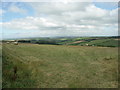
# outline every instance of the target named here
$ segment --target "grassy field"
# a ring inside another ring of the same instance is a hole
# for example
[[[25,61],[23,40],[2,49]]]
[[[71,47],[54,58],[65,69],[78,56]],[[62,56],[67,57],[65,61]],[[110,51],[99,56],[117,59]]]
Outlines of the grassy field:
[[[18,45],[8,44],[3,44],[3,88],[114,88],[118,87],[118,48],[104,47],[97,47],[77,46],[57,45],[48,45],[28,44],[22,44],[22,43]],[[12,79],[13,75],[13,66],[17,66],[18,70],[17,75],[17,79],[15,80]]]
[[[83,42],[79,43],[71,43],[71,45],[80,45],[85,46],[87,44],[90,46],[94,45],[95,46],[109,47],[120,47],[120,45],[117,43],[120,43],[120,40],[112,39],[108,39],[110,38],[106,39],[101,39],[88,41]],[[89,40],[89,39],[88,38],[88,40]]]
[[[0,42],[0,90],[2,87],[2,44]]]

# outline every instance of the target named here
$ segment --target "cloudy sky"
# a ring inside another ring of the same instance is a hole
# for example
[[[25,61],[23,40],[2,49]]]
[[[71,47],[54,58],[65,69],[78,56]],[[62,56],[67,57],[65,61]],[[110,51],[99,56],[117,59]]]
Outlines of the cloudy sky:
[[[33,37],[46,37],[65,36],[114,36],[118,35],[118,3],[112,2],[88,2],[90,3],[84,2],[30,2],[5,2],[3,3],[4,2],[0,3],[0,25],[2,25],[2,29],[3,39],[8,38],[14,38]]]

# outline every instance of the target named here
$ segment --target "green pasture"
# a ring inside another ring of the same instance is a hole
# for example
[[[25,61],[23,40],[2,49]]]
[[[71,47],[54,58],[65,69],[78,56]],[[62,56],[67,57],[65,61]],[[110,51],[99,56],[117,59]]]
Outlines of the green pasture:
[[[29,44],[22,44],[22,43],[17,45],[11,44],[3,44],[3,56],[2,54],[3,60],[2,59],[3,65],[3,88],[114,88],[118,87],[118,48],[104,47],[98,47],[78,46],[57,45],[49,45]],[[18,69],[17,72],[17,76],[16,80],[12,80],[14,74],[13,70],[16,65]]]

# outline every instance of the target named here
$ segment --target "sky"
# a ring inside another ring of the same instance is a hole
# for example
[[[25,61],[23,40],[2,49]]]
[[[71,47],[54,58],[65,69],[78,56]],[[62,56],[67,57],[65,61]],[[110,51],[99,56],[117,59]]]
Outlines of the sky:
[[[13,38],[17,38],[36,37],[49,37],[78,36],[80,37],[85,36],[117,36],[118,34],[118,3],[116,2],[69,2],[65,1],[67,2],[4,2],[0,3],[0,26],[2,29],[2,33],[3,39]]]

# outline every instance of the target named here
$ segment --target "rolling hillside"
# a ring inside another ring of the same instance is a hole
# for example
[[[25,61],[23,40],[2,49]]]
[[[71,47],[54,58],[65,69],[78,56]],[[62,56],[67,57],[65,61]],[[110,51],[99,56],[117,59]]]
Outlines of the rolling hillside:
[[[70,45],[85,46],[94,46],[109,47],[120,47],[120,43],[119,45],[120,41],[120,37],[116,37],[118,36],[114,37],[62,37],[48,38],[36,38],[22,39],[20,39],[16,40],[20,43],[26,43],[39,44],[43,44],[58,45]],[[8,41],[6,40],[2,40],[4,41],[2,42],[6,42]],[[10,42],[12,41],[10,40],[8,40]]]

